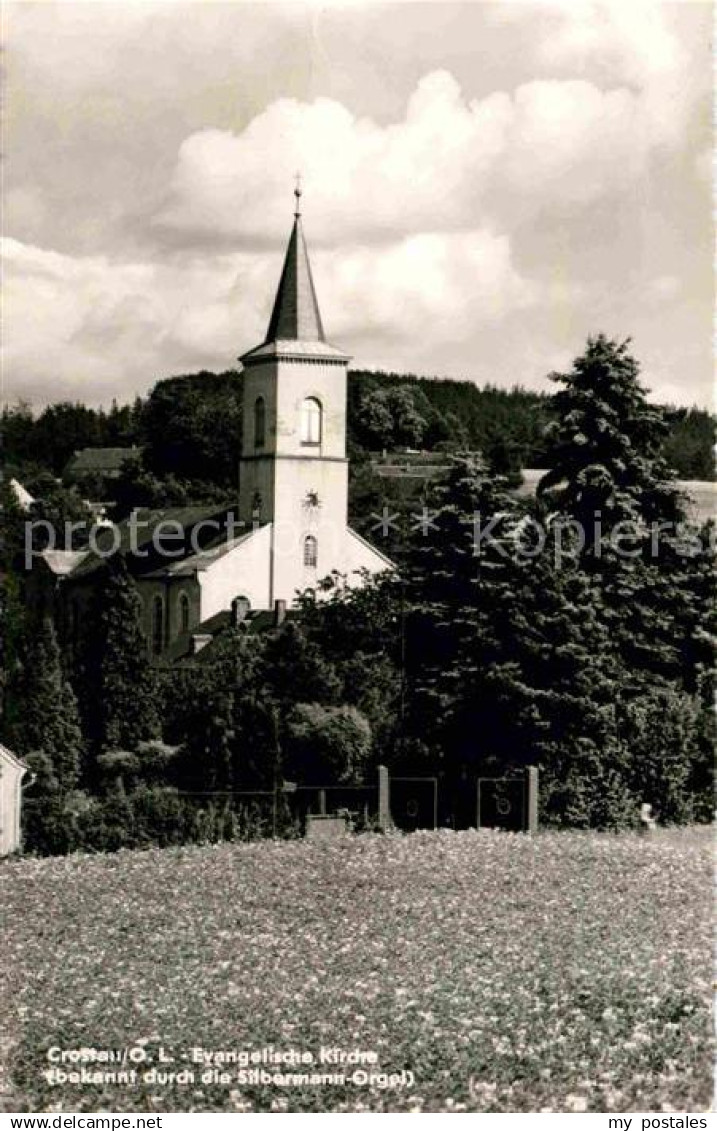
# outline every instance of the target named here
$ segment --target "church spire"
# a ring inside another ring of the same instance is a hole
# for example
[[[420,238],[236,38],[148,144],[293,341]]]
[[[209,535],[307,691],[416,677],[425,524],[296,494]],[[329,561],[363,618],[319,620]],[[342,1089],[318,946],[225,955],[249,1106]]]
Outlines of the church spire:
[[[308,254],[302,228],[300,207],[302,194],[300,178],[297,174],[297,182],[294,191],[295,201],[294,223],[287,250],[281,277],[264,344],[279,341],[325,342],[325,338],[309,262]]]
[[[271,316],[263,343],[242,356],[241,361],[245,366],[256,364],[269,357],[312,357],[335,362],[348,360],[347,355],[326,341],[311,271],[307,249],[302,229],[301,210],[302,187],[301,178],[298,173],[294,190],[295,201],[294,220]]]

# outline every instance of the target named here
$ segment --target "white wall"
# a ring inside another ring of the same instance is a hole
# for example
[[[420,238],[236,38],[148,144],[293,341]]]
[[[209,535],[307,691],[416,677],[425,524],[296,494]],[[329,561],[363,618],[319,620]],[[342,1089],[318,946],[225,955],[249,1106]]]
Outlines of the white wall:
[[[200,588],[200,616],[203,621],[221,611],[230,609],[233,598],[244,594],[251,603],[252,609],[267,609],[271,607],[270,586],[271,562],[271,524],[258,529],[206,568],[199,571],[197,577]]]
[[[347,364],[307,358],[302,360],[272,359],[249,367],[244,374],[244,456],[240,463],[240,517],[251,522],[252,499],[257,491],[262,497],[261,520],[271,524],[271,551],[269,565],[264,567],[269,590],[263,590],[257,576],[253,593],[266,592],[265,609],[279,598],[292,605],[297,595],[334,571],[347,576],[350,585],[361,583],[355,571],[367,568],[372,574],[392,567],[388,560],[348,529],[348,464],[346,458],[346,404]],[[211,570],[211,580],[202,583],[207,592],[202,604],[203,620],[219,608],[227,608],[238,592],[232,572],[218,562]],[[305,398],[315,398],[322,405],[322,429],[320,445],[301,444],[301,410]],[[257,451],[254,446],[254,406],[257,396],[264,397],[266,412],[265,445]],[[304,566],[304,544],[308,535],[317,539],[318,558],[316,568]],[[241,554],[236,560],[246,570],[247,557]],[[318,506],[310,505],[310,494],[318,497]],[[255,606],[255,599],[247,589],[247,595]]]
[[[24,767],[8,757],[0,749],[0,856],[16,851],[20,846],[21,832],[20,828],[21,782],[25,771]]]
[[[276,451],[286,454],[342,458],[346,455],[346,405],[347,365],[308,360],[299,362],[279,361],[277,383],[277,432]],[[317,399],[323,407],[323,433],[320,448],[306,448],[301,444],[300,413],[302,402],[309,397]]]
[[[278,461],[276,472],[277,490],[274,529],[274,597],[292,601],[296,591],[312,586],[334,569],[343,570],[346,540],[348,464],[344,461],[286,459]],[[304,568],[304,541],[309,534],[318,540],[318,561],[316,570]],[[310,506],[309,492],[316,494],[319,506]]]
[[[395,565],[390,559],[369,543],[349,527],[346,527],[346,543],[345,558],[348,583],[353,586],[362,583],[354,571],[366,569],[372,574],[376,574],[395,569]]]
[[[273,521],[279,514],[280,503],[284,512],[281,523],[294,514],[295,495],[289,489],[296,468],[286,469],[281,466],[287,457],[294,457],[304,463],[335,462],[346,458],[346,364],[307,360],[300,361],[272,360],[247,368],[244,373],[243,428],[243,457],[240,463],[240,517],[250,522],[253,497],[257,491],[262,497],[262,520]],[[322,405],[322,438],[319,446],[301,444],[301,405],[308,398],[315,398]],[[266,414],[265,444],[258,450],[254,445],[254,405],[258,396],[264,397]],[[334,476],[337,482],[334,492],[343,487],[345,476],[340,473]],[[346,501],[340,496],[337,503],[346,513]]]

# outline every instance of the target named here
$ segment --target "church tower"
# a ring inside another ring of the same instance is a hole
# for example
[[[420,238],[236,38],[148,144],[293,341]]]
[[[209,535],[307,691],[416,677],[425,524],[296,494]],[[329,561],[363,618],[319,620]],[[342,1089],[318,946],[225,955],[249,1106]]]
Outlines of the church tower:
[[[294,223],[265,340],[243,356],[243,444],[240,462],[239,509],[231,503],[187,519],[187,508],[155,513],[157,529],[169,519],[184,530],[185,548],[165,559],[138,551],[134,567],[144,606],[145,629],[154,654],[183,659],[206,647],[229,623],[243,624],[249,613],[273,610],[279,624],[283,606],[294,605],[297,595],[337,572],[341,586],[361,586],[366,576],[392,570],[393,563],[348,526],[348,464],[346,456],[346,402],[348,355],[326,341],[301,224],[301,192],[297,185]],[[56,576],[62,575],[67,626],[75,624],[89,593],[85,586],[102,561],[90,552],[70,552],[71,561],[59,561],[55,550],[47,561],[53,603],[57,598]]]
[[[297,184],[294,222],[265,341],[241,357],[244,370],[243,409],[243,442],[239,473],[240,519],[259,528],[271,523],[269,603],[281,598],[291,604],[296,592],[312,586],[336,569],[341,573],[366,567],[374,572],[392,565],[347,527],[348,495],[348,462],[346,456],[346,398],[348,355],[326,341],[301,223],[301,190]]]

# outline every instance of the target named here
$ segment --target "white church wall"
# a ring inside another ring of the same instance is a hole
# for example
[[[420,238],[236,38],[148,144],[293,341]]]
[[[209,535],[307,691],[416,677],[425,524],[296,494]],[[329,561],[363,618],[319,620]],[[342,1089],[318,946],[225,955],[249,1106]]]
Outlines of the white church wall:
[[[361,583],[360,575],[355,571],[368,570],[372,575],[395,569],[394,563],[349,527],[347,526],[345,544],[345,568],[348,575],[347,580],[348,584],[355,586]]]
[[[346,533],[348,478],[348,464],[342,459],[298,459],[277,460],[274,536],[274,597],[293,602],[296,591],[315,586],[318,580],[335,569],[343,572]],[[315,537],[317,546],[317,567],[305,566],[305,540],[307,536]],[[317,506],[311,502],[315,497]]]
[[[323,457],[343,458],[345,454],[346,414],[346,365],[306,360],[301,362],[285,361],[280,362],[277,386],[277,451],[286,454],[300,455],[311,454]],[[301,407],[305,398],[315,398],[322,405],[323,421],[321,444],[315,448],[309,448],[302,443],[300,425]]]
[[[271,454],[276,450],[276,428],[277,366],[275,362],[270,361],[244,369],[243,374],[243,398],[242,451],[245,456],[250,456],[260,452]],[[265,434],[263,447],[256,448],[254,428],[255,423],[254,406],[259,397],[263,398],[265,405]]]
[[[254,500],[258,496],[261,501],[260,512],[261,521],[271,522],[274,517],[275,473],[275,457],[268,456],[264,458],[252,458],[240,461],[239,482],[239,513],[243,521],[252,522],[253,518]]]
[[[201,621],[205,620],[219,612],[230,608],[232,600],[239,595],[247,596],[253,609],[266,609],[271,607],[270,580],[271,570],[271,525],[267,523],[197,574],[201,593]]]

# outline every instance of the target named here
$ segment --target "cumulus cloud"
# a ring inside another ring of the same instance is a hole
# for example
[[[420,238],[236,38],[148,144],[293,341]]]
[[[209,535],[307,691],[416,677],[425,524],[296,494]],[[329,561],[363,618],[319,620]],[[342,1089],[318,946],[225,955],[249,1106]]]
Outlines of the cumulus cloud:
[[[149,381],[190,366],[221,359],[231,364],[232,307],[228,299],[242,264],[215,257],[208,262],[187,261],[180,270],[157,263],[119,263],[104,257],[72,257],[7,239],[3,240],[5,329],[3,347],[7,394],[38,399],[47,394],[48,380],[56,394],[100,403],[119,393],[124,397],[146,390]],[[251,264],[242,266],[251,275]]]
[[[350,248],[317,255],[318,269],[327,285],[325,306],[337,336],[348,335],[355,339],[365,332],[379,334],[405,346],[414,341],[424,345],[427,325],[435,342],[463,341],[473,335],[482,322],[498,320],[539,300],[535,287],[517,272],[511,258],[510,242],[506,236],[495,236],[485,231],[453,233],[427,233],[404,239],[380,253],[368,248]]]
[[[205,5],[160,5],[14,5],[9,96],[11,157],[6,193],[6,249],[4,359],[5,395],[44,400],[73,395],[97,403],[143,391],[158,377],[199,368],[224,368],[263,338],[291,220],[293,174],[303,171],[305,223],[322,310],[329,335],[361,364],[536,384],[580,350],[589,331],[634,335],[655,392],[684,386],[683,400],[709,397],[711,264],[699,241],[709,239],[709,57],[700,5],[668,5],[636,0],[553,0],[534,4],[420,5],[408,8]]]
[[[630,88],[640,90],[640,129],[648,146],[678,146],[684,139],[684,132],[697,101],[710,95],[709,74],[694,64],[694,53],[689,43],[678,34],[675,22],[680,6],[644,0],[563,0],[551,6],[559,19],[553,35],[542,40],[539,51],[542,58],[552,66],[561,66],[573,73],[597,59],[612,76],[619,75]]]
[[[234,364],[238,353],[262,341],[280,271],[280,255],[240,252],[224,255],[205,254],[173,259],[170,264],[113,262],[103,257],[73,258],[8,239],[4,240],[6,336],[4,346],[6,367],[21,390],[30,395],[45,382],[48,364],[53,364],[55,380],[66,394],[101,402],[121,384],[125,393],[144,390],[147,380],[191,367],[227,368]],[[512,262],[508,238],[481,231],[456,234],[428,233],[400,240],[378,255],[374,249],[350,245],[339,250],[321,249],[312,258],[325,322],[334,338],[350,348],[384,342],[410,362],[426,348],[426,325],[430,325],[430,343],[467,341],[482,323],[494,322],[537,301],[536,289],[518,274]]]
[[[315,240],[330,244],[358,238],[374,242],[422,230],[474,229],[481,224],[505,225],[507,220],[586,206],[616,192],[640,176],[649,150],[649,135],[642,129],[644,112],[640,94],[625,87],[603,91],[585,80],[541,80],[520,85],[512,94],[498,92],[479,100],[466,100],[454,76],[443,69],[426,75],[409,98],[403,120],[383,125],[355,116],[335,100],[320,98],[308,103],[279,98],[238,133],[213,129],[194,132],[181,144],[167,199],[154,218],[155,225],[179,243],[198,239],[251,241],[275,239],[277,219],[285,217],[294,170],[305,170],[307,202]]]

